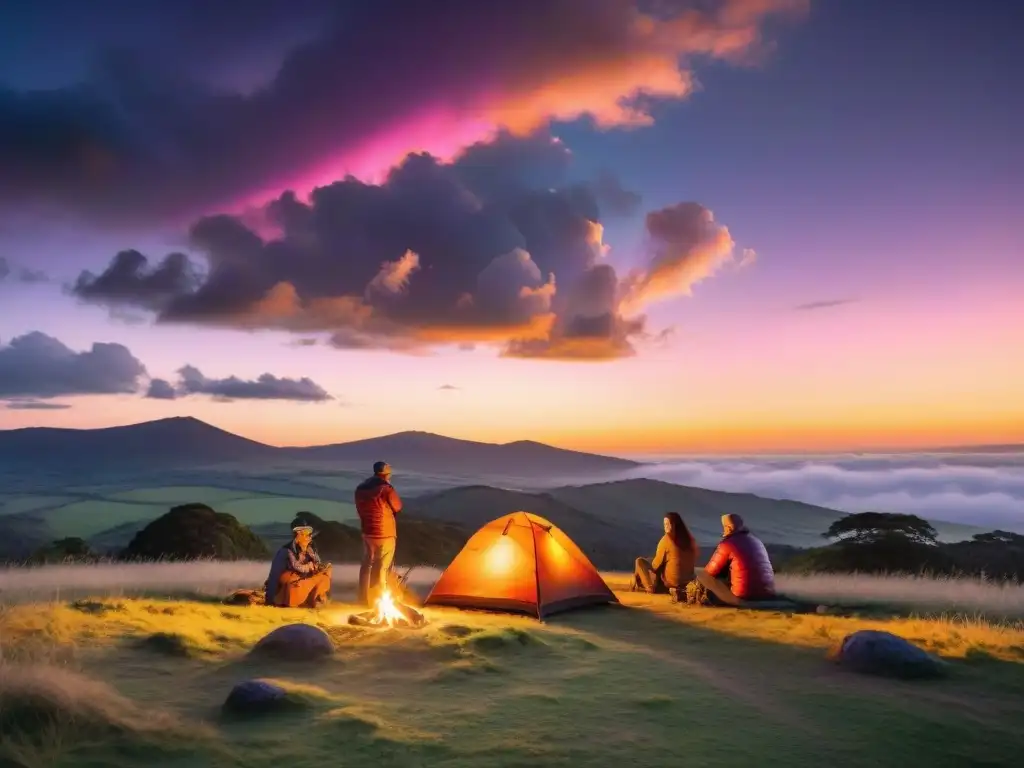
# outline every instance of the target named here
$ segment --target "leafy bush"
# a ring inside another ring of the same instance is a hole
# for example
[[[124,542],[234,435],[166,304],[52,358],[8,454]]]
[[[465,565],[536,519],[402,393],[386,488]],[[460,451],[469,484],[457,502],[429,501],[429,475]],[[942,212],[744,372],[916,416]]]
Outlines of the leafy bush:
[[[264,559],[270,555],[262,540],[230,514],[217,512],[204,504],[193,503],[174,507],[169,512],[153,521],[135,535],[121,556],[126,560],[185,560],[207,558],[222,560]]]
[[[29,559],[30,564],[62,563],[70,561],[75,562],[94,562],[99,559],[98,555],[92,551],[89,545],[84,539],[77,537],[69,537],[54,541],[50,544],[36,550]]]
[[[421,565],[447,566],[468,540],[471,533],[461,526],[423,518],[400,516],[398,520],[398,537],[395,564],[404,566]],[[362,537],[359,529],[334,521],[325,521],[312,513],[303,511],[296,514],[292,525],[310,525],[317,534],[313,544],[322,558],[341,562],[361,560],[362,554]]]

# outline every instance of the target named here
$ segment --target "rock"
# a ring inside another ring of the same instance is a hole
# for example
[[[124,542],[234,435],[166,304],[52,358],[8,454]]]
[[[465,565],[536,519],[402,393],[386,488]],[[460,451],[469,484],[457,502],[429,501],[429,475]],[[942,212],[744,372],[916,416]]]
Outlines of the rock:
[[[233,714],[259,714],[280,709],[288,704],[287,693],[283,688],[263,680],[246,680],[236,684],[221,707],[223,711]]]
[[[842,666],[855,672],[910,679],[935,678],[945,676],[948,671],[948,664],[903,638],[887,632],[872,630],[859,630],[845,637],[832,658]]]
[[[253,649],[252,653],[284,659],[304,660],[318,658],[332,654],[334,647],[329,635],[323,630],[313,625],[298,623],[279,627],[260,639]]]

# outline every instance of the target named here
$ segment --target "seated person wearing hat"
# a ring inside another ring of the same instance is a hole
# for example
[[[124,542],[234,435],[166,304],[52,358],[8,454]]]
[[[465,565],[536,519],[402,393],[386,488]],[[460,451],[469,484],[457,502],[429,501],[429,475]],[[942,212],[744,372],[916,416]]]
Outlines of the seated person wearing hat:
[[[313,527],[301,525],[293,528],[294,539],[280,548],[274,556],[266,586],[266,604],[281,607],[314,607],[326,603],[331,586],[331,565],[322,563],[312,544]]]

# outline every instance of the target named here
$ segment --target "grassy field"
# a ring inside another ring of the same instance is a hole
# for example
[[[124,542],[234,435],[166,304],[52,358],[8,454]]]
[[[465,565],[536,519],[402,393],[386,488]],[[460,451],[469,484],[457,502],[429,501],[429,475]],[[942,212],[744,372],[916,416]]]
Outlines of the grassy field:
[[[237,499],[241,496],[250,494],[242,494],[236,490],[224,488],[197,486],[172,486],[159,488],[145,488],[111,493],[106,497],[112,500],[120,500],[137,503],[156,504],[162,506],[170,506],[198,501],[212,506],[220,503]]]
[[[77,500],[72,496],[61,496],[32,495],[28,496],[8,496],[0,499],[0,515],[12,515],[33,512],[37,510],[52,508],[71,503]]]
[[[250,490],[210,486],[180,486],[146,487],[128,490],[114,486],[72,490],[66,495],[29,495],[0,497],[0,515],[28,515],[45,523],[57,538],[72,536],[88,539],[120,525],[137,522],[144,524],[164,514],[173,506],[193,502],[206,504],[220,511],[232,514],[244,525],[255,526],[273,523],[287,523],[301,510],[310,511],[324,519],[348,522],[358,519],[352,502],[310,496],[276,495]]]
[[[663,597],[620,593],[624,605],[565,614],[542,624],[525,618],[428,608],[429,626],[419,631],[362,629],[344,623],[352,608],[340,603],[318,612],[228,607],[208,601],[116,597],[125,582],[166,594],[200,588],[209,595],[263,580],[265,563],[107,566],[38,569],[34,577],[50,586],[26,596],[27,570],[0,572],[0,685],[0,764],[28,766],[272,766],[304,760],[307,764],[401,766],[787,766],[825,763],[833,766],[1014,765],[1024,743],[1019,727],[1019,700],[1024,691],[1024,624],[961,619],[869,618],[753,612],[672,605]],[[953,675],[944,681],[911,683],[861,677],[840,671],[824,659],[827,649],[849,632],[862,626],[892,630],[953,661]],[[275,626],[296,621],[320,624],[334,639],[336,656],[322,662],[289,664],[246,657],[251,644]],[[234,682],[252,677],[276,679],[290,689],[293,710],[258,720],[226,719],[218,709]],[[105,597],[73,603],[56,599],[56,591],[73,586]],[[335,579],[349,584],[355,573],[342,568]],[[47,601],[11,605],[11,595]],[[436,576],[422,572],[421,584]]]

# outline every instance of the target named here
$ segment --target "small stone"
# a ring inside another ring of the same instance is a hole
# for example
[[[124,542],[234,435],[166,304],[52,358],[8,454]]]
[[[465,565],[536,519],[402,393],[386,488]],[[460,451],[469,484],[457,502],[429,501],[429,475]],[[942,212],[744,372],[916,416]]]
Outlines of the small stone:
[[[861,630],[846,636],[832,658],[842,666],[855,672],[908,679],[936,678],[945,676],[948,671],[948,664],[903,638],[888,632],[872,630]]]
[[[246,680],[236,684],[231,691],[222,706],[223,711],[233,714],[259,714],[280,709],[287,703],[287,692],[281,687],[263,680]]]
[[[295,660],[304,660],[320,658],[334,653],[334,646],[329,636],[323,629],[309,624],[299,623],[279,627],[260,639],[253,649],[253,653],[277,658]]]

